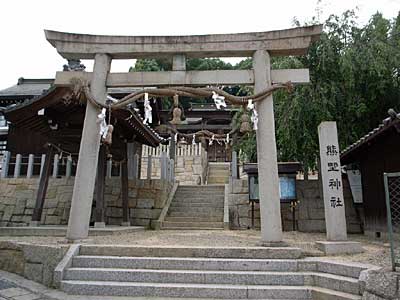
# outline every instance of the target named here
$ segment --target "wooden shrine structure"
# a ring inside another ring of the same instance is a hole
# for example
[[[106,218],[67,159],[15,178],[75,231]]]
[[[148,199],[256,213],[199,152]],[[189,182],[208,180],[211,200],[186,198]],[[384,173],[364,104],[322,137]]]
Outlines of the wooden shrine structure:
[[[67,164],[67,172],[71,173],[72,160],[77,160],[79,151],[87,101],[83,99],[77,99],[70,87],[52,87],[43,94],[32,99],[10,107],[4,112],[6,119],[10,122],[10,126],[7,138],[7,151],[14,153],[22,154],[37,155],[46,154],[45,160],[40,173],[40,180],[31,225],[35,226],[40,223],[48,184],[51,173],[53,156],[57,153],[68,157]],[[100,148],[98,162],[95,166],[97,170],[96,198],[95,220],[97,225],[104,226],[105,222],[105,214],[104,191],[106,172],[106,156],[112,156],[114,160],[121,162],[121,177],[123,217],[123,222],[129,223],[128,194],[128,147],[134,143],[147,145],[153,147],[157,146],[164,140],[152,129],[143,123],[143,119],[134,110],[124,109],[113,112],[110,116],[106,116],[114,127],[111,146],[103,144]],[[31,175],[34,173],[39,174],[39,169],[31,164]],[[2,176],[7,176],[7,170],[3,170]]]

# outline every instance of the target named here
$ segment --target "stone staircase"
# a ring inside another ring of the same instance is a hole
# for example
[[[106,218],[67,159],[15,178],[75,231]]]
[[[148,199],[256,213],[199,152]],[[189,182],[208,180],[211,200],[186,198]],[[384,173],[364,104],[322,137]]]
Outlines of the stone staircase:
[[[224,209],[224,185],[206,185],[204,186],[179,186],[168,210],[168,213],[161,225],[161,229],[176,229],[180,230],[185,229],[223,229],[224,227],[223,221]]]
[[[359,277],[360,272],[369,267],[356,264],[347,264],[325,261],[319,258],[307,259],[300,258],[302,252],[297,248],[271,248],[267,247],[239,248],[165,247],[150,247],[82,245],[77,256],[73,257],[70,266],[63,270],[60,285],[61,289],[67,293],[77,295],[151,297],[155,299],[196,298],[213,299],[281,299],[352,300],[361,299]]]
[[[225,184],[229,182],[230,170],[230,164],[228,163],[214,162],[209,162],[208,170],[207,183],[208,184]]]

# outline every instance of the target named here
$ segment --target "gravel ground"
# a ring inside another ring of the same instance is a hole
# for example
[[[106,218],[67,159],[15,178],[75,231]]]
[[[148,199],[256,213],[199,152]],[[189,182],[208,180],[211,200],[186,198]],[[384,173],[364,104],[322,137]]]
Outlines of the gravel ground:
[[[153,246],[206,246],[215,247],[219,246],[232,247],[236,246],[243,247],[259,246],[260,240],[260,232],[253,230],[240,231],[206,230],[180,231],[171,230],[159,231],[146,230],[141,232],[117,234],[116,235],[91,237],[82,243],[96,244],[130,245]],[[390,267],[390,250],[389,245],[362,235],[350,235],[349,240],[361,242],[366,251],[361,254],[330,257],[336,260],[366,263],[384,267]],[[307,256],[320,256],[323,254],[315,248],[314,242],[320,240],[326,240],[325,234],[314,233],[284,232],[284,240],[288,245],[302,248]],[[0,237],[0,241],[8,240],[28,242],[38,244],[63,244],[67,241],[61,237]]]

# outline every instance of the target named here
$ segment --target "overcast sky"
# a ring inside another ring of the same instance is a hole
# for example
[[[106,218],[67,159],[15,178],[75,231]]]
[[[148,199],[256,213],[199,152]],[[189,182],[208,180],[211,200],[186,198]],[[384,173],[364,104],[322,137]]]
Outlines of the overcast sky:
[[[129,35],[180,35],[264,31],[291,28],[294,16],[301,21],[307,20],[316,15],[317,0],[257,0],[195,0],[129,0],[70,0],[66,1],[48,0],[0,0],[0,31],[1,35],[0,54],[1,59],[0,76],[0,90],[16,83],[19,77],[32,78],[54,78],[56,70],[60,70],[65,62],[45,39],[43,29],[79,33]],[[400,9],[400,0],[324,0],[318,5],[322,10],[321,21],[332,13],[339,14],[345,10],[358,8],[359,23],[363,24],[367,22],[371,15],[377,11],[382,12],[386,18],[394,18]],[[113,61],[112,72],[126,72],[133,61]],[[91,70],[92,63],[84,62]]]

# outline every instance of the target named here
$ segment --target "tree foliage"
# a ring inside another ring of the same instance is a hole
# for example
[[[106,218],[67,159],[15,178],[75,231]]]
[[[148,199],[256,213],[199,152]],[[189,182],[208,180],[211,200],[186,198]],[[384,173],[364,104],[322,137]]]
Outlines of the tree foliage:
[[[399,43],[400,39],[399,30],[400,15],[393,21],[387,20],[379,13],[375,14],[364,27],[357,27],[355,13],[347,10],[342,16],[331,15],[324,25],[324,31],[319,41],[313,44],[306,56],[297,58],[292,57],[274,59],[274,68],[287,67],[309,67],[311,83],[307,85],[297,87],[292,94],[280,93],[274,96],[275,103],[277,135],[277,145],[280,160],[299,160],[307,167],[316,168],[318,153],[318,144],[317,127],[320,122],[332,120],[337,122],[339,135],[339,142],[342,149],[355,141],[370,130],[375,127],[386,117],[389,108],[400,109],[400,74]]]
[[[379,13],[374,14],[367,24],[361,27],[357,25],[355,12],[347,11],[340,16],[332,15],[324,23],[324,30],[319,41],[313,43],[306,56],[297,57],[272,57],[272,69],[293,68],[310,68],[310,84],[297,86],[291,94],[282,91],[274,94],[276,135],[279,160],[284,161],[296,160],[302,162],[306,168],[315,169],[318,155],[318,144],[317,127],[321,121],[337,121],[341,149],[351,144],[379,124],[386,117],[389,107],[400,111],[400,14],[393,20],[386,19]],[[252,60],[248,58],[233,66],[219,59],[188,59],[187,70],[232,69],[252,69]],[[171,62],[166,60],[138,60],[132,71],[154,71],[171,69]],[[255,133],[241,139],[237,147],[245,153],[246,159],[256,160]],[[250,90],[242,87],[228,87],[233,91],[242,95]],[[317,23],[315,17],[311,23]]]

